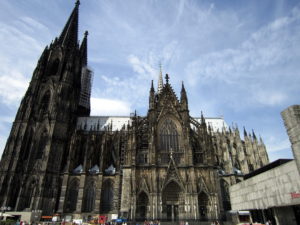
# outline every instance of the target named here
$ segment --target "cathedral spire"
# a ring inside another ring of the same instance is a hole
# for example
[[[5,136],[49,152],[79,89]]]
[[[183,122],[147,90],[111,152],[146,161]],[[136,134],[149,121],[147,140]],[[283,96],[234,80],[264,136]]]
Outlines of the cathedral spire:
[[[82,63],[82,66],[87,66],[88,63],[87,58],[87,41],[88,31],[85,31],[84,36],[84,38],[81,44],[80,51]]]
[[[181,96],[180,103],[181,101],[182,106],[186,111],[188,107],[188,102],[186,92],[183,81],[182,81]]]
[[[78,37],[78,22],[79,8],[80,2],[81,1],[77,0],[75,4],[75,6],[64,28],[58,40],[61,45],[65,47],[73,47],[77,45]]]
[[[155,90],[154,89],[153,80],[151,82],[151,89],[150,90],[151,92]]]
[[[244,126],[244,137],[248,136],[247,135],[247,132]]]
[[[161,62],[159,65],[160,69],[158,83],[158,94],[160,94],[163,88],[163,84],[162,71],[162,67]]]
[[[255,133],[253,129],[252,130],[252,135],[255,140],[257,139]]]
[[[151,82],[151,85],[149,99],[149,109],[153,109],[154,108],[155,100],[155,92],[153,83],[153,79]]]

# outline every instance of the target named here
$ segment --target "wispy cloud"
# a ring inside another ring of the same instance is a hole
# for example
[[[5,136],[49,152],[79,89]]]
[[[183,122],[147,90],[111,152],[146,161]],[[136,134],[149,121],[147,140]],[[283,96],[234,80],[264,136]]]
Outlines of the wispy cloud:
[[[129,103],[118,100],[111,99],[91,98],[91,115],[104,115],[106,116],[111,115],[124,116],[128,116],[130,113],[131,112],[130,105]]]
[[[25,92],[29,82],[23,75],[18,73],[18,71],[12,71],[12,72],[6,75],[0,76],[0,98],[2,102],[8,105],[12,104],[16,106],[18,105],[20,99],[21,99]]]
[[[203,54],[195,60],[188,64],[186,68],[186,73],[188,77],[188,81],[191,86],[209,86],[213,84],[223,92],[227,86],[227,102],[237,99],[241,92],[243,92],[243,97],[244,105],[232,103],[233,107],[251,107],[255,104],[270,105],[270,106],[281,105],[289,97],[291,92],[298,88],[292,83],[300,81],[300,76],[299,71],[295,71],[293,65],[297,65],[297,61],[300,57],[300,48],[299,44],[300,36],[300,12],[298,7],[295,7],[288,16],[279,18],[256,31],[247,39],[235,47]],[[288,86],[282,86],[288,83],[292,84]]]

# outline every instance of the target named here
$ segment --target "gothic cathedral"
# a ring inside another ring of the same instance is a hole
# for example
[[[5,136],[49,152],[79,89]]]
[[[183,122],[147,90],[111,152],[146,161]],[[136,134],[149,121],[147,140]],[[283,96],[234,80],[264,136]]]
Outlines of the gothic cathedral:
[[[44,215],[59,214],[66,218],[86,218],[97,215],[116,215],[132,220],[158,219],[171,221],[182,220],[226,220],[226,212],[230,210],[229,186],[243,180],[243,175],[268,164],[268,158],[265,146],[262,140],[244,130],[244,140],[242,140],[237,127],[227,127],[222,118],[206,118],[202,115],[198,118],[190,117],[187,94],[183,83],[179,100],[173,90],[167,74],[164,83],[161,72],[157,92],[152,84],[150,88],[148,112],[145,117],[134,114],[127,117],[90,117],[90,94],[92,73],[88,66],[87,57],[87,31],[82,41],[78,45],[78,18],[79,2],[78,0],[60,36],[45,48],[38,62],[27,91],[22,100],[5,147],[0,166],[0,205],[10,206],[13,211],[30,211],[38,210]]]

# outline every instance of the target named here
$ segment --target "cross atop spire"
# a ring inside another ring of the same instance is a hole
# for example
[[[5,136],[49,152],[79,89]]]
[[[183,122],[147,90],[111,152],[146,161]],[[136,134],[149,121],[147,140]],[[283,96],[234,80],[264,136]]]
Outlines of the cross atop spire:
[[[167,74],[165,75],[166,83],[167,85],[169,82],[169,75]]]

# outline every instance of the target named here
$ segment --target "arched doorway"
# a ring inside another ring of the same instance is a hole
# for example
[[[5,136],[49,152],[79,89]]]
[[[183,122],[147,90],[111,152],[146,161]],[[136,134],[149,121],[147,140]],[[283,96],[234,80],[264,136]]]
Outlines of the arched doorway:
[[[143,221],[147,219],[147,209],[149,201],[148,196],[143,190],[138,196],[136,206],[136,216],[137,220],[139,220]]]
[[[170,181],[164,189],[162,195],[163,213],[163,217],[169,221],[175,221],[179,220],[180,208],[181,205],[184,206],[184,198],[182,189],[177,182],[173,181]]]
[[[199,214],[199,218],[201,221],[205,221],[208,220],[208,216],[207,216],[209,200],[208,196],[204,192],[200,192],[202,193],[199,193],[198,198],[198,206]]]

